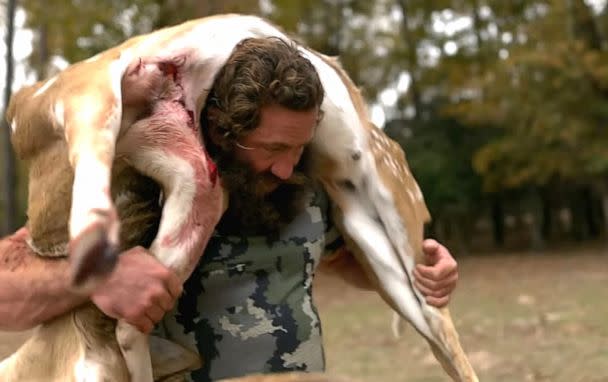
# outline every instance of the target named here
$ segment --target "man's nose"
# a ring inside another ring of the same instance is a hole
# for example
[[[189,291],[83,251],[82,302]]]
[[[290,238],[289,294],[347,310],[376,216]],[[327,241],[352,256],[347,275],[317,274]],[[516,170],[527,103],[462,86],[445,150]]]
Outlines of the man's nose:
[[[271,168],[271,173],[281,180],[286,180],[290,178],[293,173],[293,171],[295,164],[287,160],[283,159],[274,163]]]
[[[271,168],[271,172],[277,177],[282,180],[288,180],[292,175],[295,167],[299,161],[303,150],[298,149],[294,149],[287,152],[282,155],[274,163]]]

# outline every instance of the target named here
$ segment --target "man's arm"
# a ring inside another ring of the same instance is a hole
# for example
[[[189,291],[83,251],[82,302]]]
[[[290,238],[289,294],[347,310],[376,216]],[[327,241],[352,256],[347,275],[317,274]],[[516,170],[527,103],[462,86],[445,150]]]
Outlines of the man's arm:
[[[330,255],[321,257],[321,261],[318,268],[321,272],[330,274],[341,278],[349,284],[358,288],[366,290],[374,290],[374,287],[371,281],[366,274],[363,268],[355,258],[352,252],[350,252],[344,244]]]
[[[28,236],[27,229],[22,228],[13,235],[0,240],[0,304],[0,330],[23,330],[31,328],[44,321],[48,320],[73,308],[87,300],[86,296],[80,296],[71,292],[68,287],[68,262],[63,259],[45,259],[36,255],[25,242]]]
[[[442,307],[447,305],[456,286],[458,278],[458,270],[457,263],[450,253],[448,249],[433,239],[428,239],[423,242],[423,250],[426,257],[426,264],[418,264],[414,270],[415,285],[426,298],[428,304],[438,307]],[[343,246],[336,251],[333,255],[323,258],[319,269],[331,273],[338,275],[350,284],[359,288],[373,290],[373,286],[362,267],[351,253]]]
[[[42,258],[34,254],[26,243],[28,232],[23,228],[0,242],[0,330],[25,330],[40,324],[68,311],[87,301],[90,296],[82,296],[71,291],[69,284],[69,265],[66,259]],[[176,275],[161,264],[143,248],[136,247],[120,255],[116,268],[106,281],[102,283],[89,298],[107,315],[119,319],[123,319],[145,332],[151,331],[154,324],[160,320],[166,311],[171,309],[174,303],[181,293],[182,287]]]

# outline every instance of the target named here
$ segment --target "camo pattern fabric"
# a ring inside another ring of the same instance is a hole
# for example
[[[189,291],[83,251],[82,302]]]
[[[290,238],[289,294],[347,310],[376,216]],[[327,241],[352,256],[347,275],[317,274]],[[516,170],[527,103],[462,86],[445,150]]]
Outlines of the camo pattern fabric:
[[[306,209],[281,231],[277,240],[260,237],[221,236],[216,232],[212,237],[200,263],[184,286],[184,292],[173,311],[167,314],[157,329],[157,334],[198,352],[203,360],[203,367],[189,374],[190,381],[203,382],[261,372],[302,371],[323,371],[325,366],[319,317],[312,299],[312,284],[314,273],[322,255],[340,243],[340,237],[328,221],[328,200],[325,194],[318,192],[310,195]]]

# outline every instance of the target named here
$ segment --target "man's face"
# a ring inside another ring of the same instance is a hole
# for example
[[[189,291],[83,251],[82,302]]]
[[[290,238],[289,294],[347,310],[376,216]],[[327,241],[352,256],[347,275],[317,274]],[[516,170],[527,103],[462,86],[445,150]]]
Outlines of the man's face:
[[[292,175],[296,166],[300,160],[304,149],[312,140],[318,119],[318,110],[296,111],[277,105],[270,105],[262,108],[260,114],[260,122],[257,128],[237,143],[234,154],[236,160],[249,166],[258,177],[258,191],[263,194],[273,191],[283,182],[288,182]]]
[[[309,192],[312,182],[304,171],[305,164],[301,160],[306,147],[312,140],[318,119],[318,110],[294,111],[280,106],[273,105],[264,107],[260,112],[260,124],[250,134],[239,140],[231,151],[224,151],[216,158],[224,184],[230,192],[229,208],[222,219],[226,230],[237,230],[242,233],[259,234],[277,231],[283,225],[291,221],[304,205],[304,198]]]

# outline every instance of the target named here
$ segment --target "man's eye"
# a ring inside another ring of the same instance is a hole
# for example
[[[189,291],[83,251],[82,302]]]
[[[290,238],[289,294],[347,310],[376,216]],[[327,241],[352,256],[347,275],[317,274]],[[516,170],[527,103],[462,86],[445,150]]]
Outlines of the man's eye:
[[[285,147],[281,146],[270,146],[266,148],[266,150],[272,153],[279,153],[284,151],[285,149]]]

